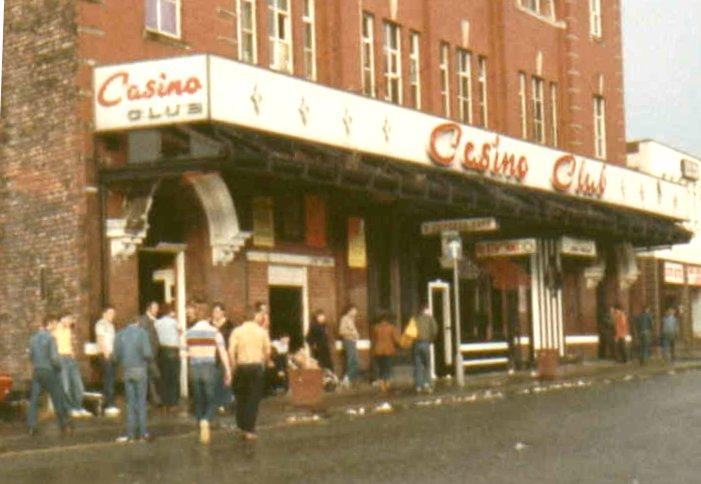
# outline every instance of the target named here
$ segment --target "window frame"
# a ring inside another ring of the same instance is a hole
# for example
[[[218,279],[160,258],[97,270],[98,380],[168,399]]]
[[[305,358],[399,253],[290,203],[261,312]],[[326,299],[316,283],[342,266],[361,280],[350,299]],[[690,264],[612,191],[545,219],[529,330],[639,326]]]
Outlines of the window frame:
[[[269,67],[274,70],[287,73],[292,74],[294,70],[294,52],[291,15],[291,0],[268,0],[267,4],[268,20],[273,16],[275,23],[268,22]],[[280,46],[287,46],[288,56],[287,65],[279,65],[280,60],[278,53]],[[280,37],[280,16],[284,16],[283,22],[285,33],[284,37]],[[279,7],[281,1],[286,2],[286,10]]]
[[[533,141],[541,144],[545,144],[546,138],[545,103],[544,100],[545,91],[545,83],[544,79],[537,76],[532,76],[532,120],[533,126],[532,137]]]
[[[605,159],[607,151],[606,135],[606,105],[605,98],[600,95],[593,95],[593,111],[594,143],[594,156],[599,159]]]
[[[589,0],[589,8],[590,30],[590,34],[592,38],[598,39],[602,38],[602,21],[601,0]]]
[[[441,89],[441,97],[443,109],[443,113],[445,117],[451,117],[450,78],[450,45],[446,42],[441,42],[439,46],[439,66]]]
[[[145,17],[144,19],[145,31],[175,39],[182,39],[182,0],[146,0],[146,4],[144,13]],[[162,9],[161,5],[165,3],[175,4],[175,12],[176,16],[175,20],[176,26],[176,33],[170,32],[162,28]],[[155,3],[156,7],[156,27],[150,26],[149,27],[147,15],[149,2]]]
[[[361,18],[361,75],[362,91],[364,95],[375,98],[377,94],[376,85],[375,56],[375,40],[374,35],[375,19],[373,14],[363,11]],[[366,82],[369,78],[369,84]]]
[[[558,120],[559,122],[558,109],[559,105],[558,98],[558,86],[556,82],[551,82],[549,96],[550,94],[550,103],[551,143],[553,147],[558,147],[559,141],[559,133]]]
[[[420,44],[421,40],[420,33],[415,31],[410,31],[409,42],[409,88],[411,100],[411,106],[415,109],[421,109],[421,65]]]
[[[547,19],[554,20],[556,16],[555,13],[555,4],[554,0],[519,0],[519,5],[524,9],[536,15]]]
[[[472,124],[473,120],[472,79],[472,53],[468,50],[460,48],[456,50],[456,67],[457,89],[456,96],[458,104],[458,119],[463,123]]]
[[[520,117],[521,139],[528,139],[529,128],[528,117],[528,106],[527,83],[527,77],[526,73],[518,71],[519,87],[518,93],[519,99],[519,113]]]
[[[257,21],[256,0],[237,0],[237,27],[238,49],[238,57],[240,61],[255,64],[258,62],[257,42]],[[251,59],[249,60],[244,59],[244,47],[243,39],[244,31],[242,9],[243,3],[251,6],[251,20],[250,33],[246,33],[251,36]]]
[[[477,59],[478,63],[477,81],[478,99],[477,98],[479,118],[477,125],[488,129],[488,73],[487,60],[486,56],[479,55]]]
[[[302,25],[303,23],[303,54],[304,74],[305,78],[312,81],[316,81],[317,75],[316,48],[315,18],[315,4],[314,0],[303,0]]]
[[[385,80],[385,100],[399,105],[403,104],[403,84],[402,67],[401,28],[398,24],[384,20],[383,25],[384,76]],[[389,46],[391,40],[394,40],[396,47]],[[398,92],[394,93],[393,83],[396,83],[397,91]],[[393,65],[397,68],[393,71],[390,69]],[[389,36],[395,37],[393,39]]]

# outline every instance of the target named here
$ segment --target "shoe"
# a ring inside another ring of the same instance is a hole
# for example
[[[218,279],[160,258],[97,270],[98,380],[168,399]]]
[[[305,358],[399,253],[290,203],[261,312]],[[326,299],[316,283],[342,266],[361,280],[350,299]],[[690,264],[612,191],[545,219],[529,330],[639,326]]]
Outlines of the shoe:
[[[94,414],[83,408],[79,411],[82,417],[93,417],[94,415]]]
[[[114,441],[117,443],[124,444],[131,443],[135,442],[133,441],[135,440],[128,436],[120,436]]]
[[[110,417],[115,417],[119,416],[121,412],[120,411],[117,407],[111,406],[112,407],[107,407],[104,411],[105,416]]]
[[[224,406],[220,406],[219,408],[218,406],[218,413],[221,415],[226,415],[226,408]]]
[[[39,434],[39,432],[37,428],[30,428],[29,431],[29,436],[32,437],[37,437]]]
[[[205,444],[209,444],[211,439],[210,426],[209,422],[205,420],[200,420],[200,430],[199,439],[200,443]]]
[[[82,416],[81,411],[76,409],[72,409],[71,411],[70,409],[70,416],[73,418],[81,418]]]
[[[247,441],[254,441],[258,439],[258,437],[255,433],[249,432],[244,432],[243,437],[244,440]]]

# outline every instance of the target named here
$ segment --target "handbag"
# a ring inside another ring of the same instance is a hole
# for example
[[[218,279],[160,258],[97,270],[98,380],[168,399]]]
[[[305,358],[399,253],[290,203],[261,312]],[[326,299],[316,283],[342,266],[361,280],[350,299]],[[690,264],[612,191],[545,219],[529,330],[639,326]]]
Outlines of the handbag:
[[[410,348],[418,336],[418,328],[414,319],[412,317],[400,338],[400,346],[405,349]]]

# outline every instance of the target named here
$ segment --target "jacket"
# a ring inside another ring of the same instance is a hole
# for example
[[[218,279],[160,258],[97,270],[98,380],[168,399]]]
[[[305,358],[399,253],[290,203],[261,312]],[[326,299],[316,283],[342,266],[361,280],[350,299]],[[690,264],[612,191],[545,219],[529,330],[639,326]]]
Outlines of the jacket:
[[[388,322],[382,322],[372,327],[372,353],[376,356],[394,356],[397,352],[397,346],[401,336],[398,328],[394,325]]]
[[[312,355],[319,363],[322,368],[332,369],[333,367],[326,325],[314,322],[310,326],[306,339],[311,349]]]
[[[354,320],[350,317],[346,315],[341,318],[339,329],[339,334],[342,339],[346,340],[357,341],[360,337]]]
[[[60,361],[55,338],[48,330],[42,329],[33,335],[30,341],[30,346],[29,351],[30,359],[35,370],[40,369],[60,369]]]
[[[432,342],[435,340],[438,333],[438,327],[436,321],[432,316],[425,314],[421,314],[414,317],[417,328],[417,341]]]
[[[615,338],[618,340],[626,338],[629,334],[629,325],[627,315],[621,310],[614,310],[613,314],[613,318],[615,327]]]
[[[636,321],[635,319],[636,329],[638,335],[642,335],[644,333],[651,333],[653,330],[653,322],[652,315],[648,312],[643,312],[637,316]]]
[[[138,318],[138,325],[144,329],[147,333],[147,334],[151,348],[151,353],[154,359],[158,356],[159,344],[158,334],[156,330],[155,324],[155,320],[146,314],[143,315]]]
[[[125,378],[145,378],[149,361],[153,360],[153,353],[147,332],[137,324],[132,324],[118,332],[115,340],[114,351],[114,360],[123,367]]]

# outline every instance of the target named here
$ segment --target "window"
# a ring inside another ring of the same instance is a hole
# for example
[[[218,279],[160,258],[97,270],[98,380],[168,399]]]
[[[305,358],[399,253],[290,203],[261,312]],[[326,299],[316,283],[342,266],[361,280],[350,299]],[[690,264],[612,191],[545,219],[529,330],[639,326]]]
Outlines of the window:
[[[606,134],[605,111],[605,99],[600,96],[594,96],[593,100],[594,128],[594,134],[595,156],[602,159],[606,157]]]
[[[371,14],[364,12],[362,19],[361,57],[362,68],[363,94],[373,97],[376,95],[375,78],[374,47],[374,18]]]
[[[590,20],[590,33],[593,37],[600,38],[602,35],[602,27],[601,4],[601,0],[589,0]]]
[[[305,240],[306,232],[304,201],[303,197],[298,194],[285,194],[274,197],[274,224],[275,240],[287,242],[301,242]]]
[[[554,4],[553,0],[520,0],[521,6],[526,9],[541,16],[549,18],[554,18],[555,14],[554,9]]]
[[[533,134],[533,140],[539,143],[545,143],[545,132],[544,109],[544,81],[537,77],[533,77],[532,82],[532,98]]]
[[[557,84],[551,82],[550,87],[550,102],[551,114],[550,118],[551,126],[551,138],[552,146],[557,147],[558,145],[558,97]]]
[[[180,0],[147,0],[146,5],[146,27],[148,30],[172,37],[180,37]]]
[[[402,86],[401,63],[401,48],[400,29],[398,25],[389,22],[385,22],[384,27],[384,31],[385,75],[385,100],[398,104],[402,104]]]
[[[421,109],[421,95],[420,72],[420,34],[416,32],[411,32],[410,37],[409,72],[409,77],[410,93],[411,97],[410,101],[413,108],[417,109]]]
[[[459,120],[468,124],[472,123],[472,119],[471,78],[471,53],[460,48],[457,52],[457,68],[458,90],[457,96],[458,102],[458,110]]]
[[[290,20],[289,0],[268,0],[268,19],[270,67],[274,69],[291,73],[293,68],[292,57],[292,42]]]
[[[519,108],[520,120],[521,136],[524,140],[528,138],[528,129],[527,106],[527,81],[525,73],[519,72]]]
[[[303,39],[304,61],[304,72],[307,79],[312,80],[316,80],[316,56],[315,19],[314,0],[304,0],[303,23]]]
[[[449,45],[445,43],[441,43],[440,48],[440,72],[441,98],[444,117],[450,117],[450,76],[449,67],[450,49]]]
[[[256,20],[255,0],[238,0],[238,16],[237,23],[239,44],[238,42],[239,58],[243,62],[253,63],[257,62]]]
[[[487,80],[487,62],[485,56],[478,56],[478,75],[477,79],[478,85],[478,113],[479,117],[477,122],[479,126],[486,127],[488,126],[488,103]]]

